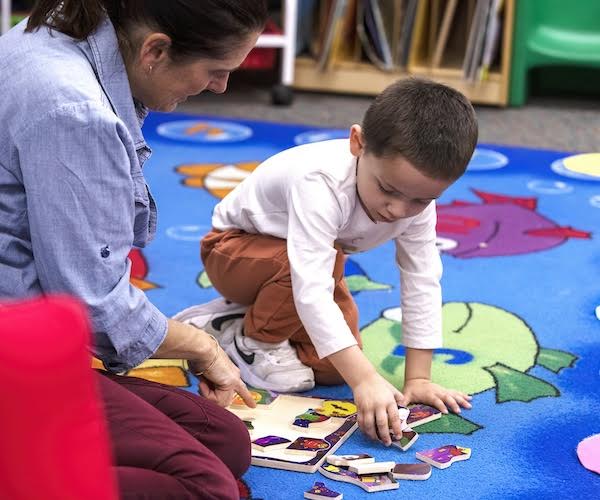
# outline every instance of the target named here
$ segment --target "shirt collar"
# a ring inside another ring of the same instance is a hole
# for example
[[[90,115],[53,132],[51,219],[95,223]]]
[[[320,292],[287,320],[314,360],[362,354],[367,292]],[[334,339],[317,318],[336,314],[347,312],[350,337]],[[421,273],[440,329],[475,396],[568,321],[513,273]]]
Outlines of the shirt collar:
[[[100,84],[110,102],[114,112],[125,124],[130,133],[135,145],[136,149],[142,148],[147,146],[141,131],[141,126],[148,113],[148,109],[140,102],[133,98],[124,62],[119,47],[116,32],[109,18],[105,17],[100,23],[95,31],[82,43],[85,51],[86,47]]]

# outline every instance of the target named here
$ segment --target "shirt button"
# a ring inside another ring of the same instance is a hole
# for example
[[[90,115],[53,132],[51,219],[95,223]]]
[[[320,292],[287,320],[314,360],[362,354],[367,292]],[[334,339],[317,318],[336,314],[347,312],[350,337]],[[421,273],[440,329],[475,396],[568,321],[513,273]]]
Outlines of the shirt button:
[[[110,255],[110,250],[108,245],[107,245],[101,249],[100,254],[102,258],[108,258]]]

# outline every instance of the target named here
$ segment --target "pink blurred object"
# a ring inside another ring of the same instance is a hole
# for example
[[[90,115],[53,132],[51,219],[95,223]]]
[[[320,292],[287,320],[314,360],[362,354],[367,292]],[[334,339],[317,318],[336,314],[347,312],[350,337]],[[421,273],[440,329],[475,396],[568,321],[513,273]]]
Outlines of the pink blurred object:
[[[105,420],[91,368],[90,329],[84,307],[66,296],[0,304],[0,393],[2,397],[2,410],[0,414],[0,427],[2,431],[2,452],[0,456],[0,488],[2,498],[14,500],[66,500],[70,499],[107,500],[117,499],[116,484],[112,469]]]
[[[584,467],[592,471],[600,474],[600,434],[596,434],[582,440],[577,447],[577,454],[580,461]]]

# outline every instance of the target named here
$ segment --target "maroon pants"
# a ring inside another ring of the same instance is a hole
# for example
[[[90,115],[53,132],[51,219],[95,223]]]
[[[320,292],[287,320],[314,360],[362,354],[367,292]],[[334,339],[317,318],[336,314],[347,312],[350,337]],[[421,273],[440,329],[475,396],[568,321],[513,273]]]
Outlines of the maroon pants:
[[[98,371],[97,377],[106,415],[120,494],[122,499],[174,499],[240,499],[236,481],[250,466],[250,438],[245,426],[235,415],[204,398],[183,390],[137,378],[114,375]]]

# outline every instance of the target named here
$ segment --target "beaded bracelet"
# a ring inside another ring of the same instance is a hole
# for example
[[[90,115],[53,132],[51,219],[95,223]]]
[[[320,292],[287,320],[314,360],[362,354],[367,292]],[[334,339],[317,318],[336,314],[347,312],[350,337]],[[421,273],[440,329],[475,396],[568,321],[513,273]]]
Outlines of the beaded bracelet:
[[[207,372],[212,369],[216,362],[219,356],[220,350],[220,346],[216,338],[212,335],[207,333],[208,336],[214,341],[216,348],[214,357],[208,366],[201,371],[195,373],[196,376],[200,376],[206,372]]]

